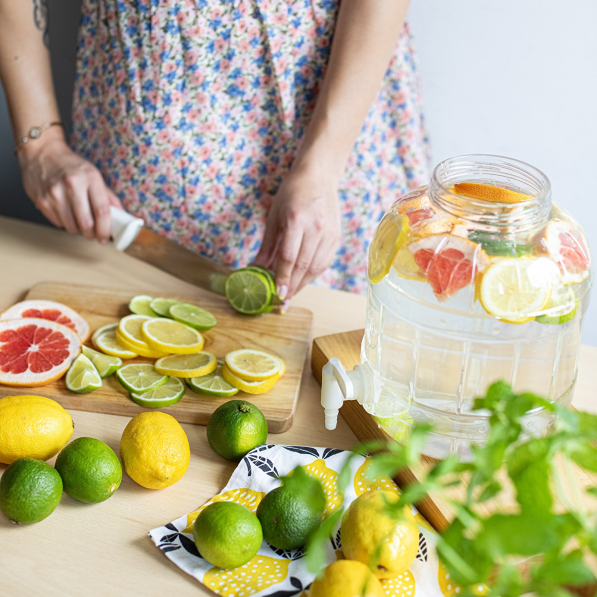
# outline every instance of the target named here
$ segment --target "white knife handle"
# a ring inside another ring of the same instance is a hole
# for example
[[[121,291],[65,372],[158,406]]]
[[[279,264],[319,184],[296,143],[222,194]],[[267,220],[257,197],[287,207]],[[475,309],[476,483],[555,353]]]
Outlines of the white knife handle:
[[[143,220],[135,217],[123,210],[111,206],[111,233],[116,249],[120,251],[124,250],[134,241],[144,224]]]

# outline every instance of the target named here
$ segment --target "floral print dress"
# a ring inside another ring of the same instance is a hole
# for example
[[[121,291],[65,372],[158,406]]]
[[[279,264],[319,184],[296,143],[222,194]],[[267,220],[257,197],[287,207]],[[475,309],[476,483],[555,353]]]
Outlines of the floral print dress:
[[[235,267],[246,265],[258,253],[268,212],[279,187],[290,166],[311,117],[328,59],[339,3],[335,0],[83,0],[74,99],[72,144],[77,151],[101,170],[107,182],[131,213],[144,219],[152,229],[211,259]],[[340,187],[343,239],[332,266],[318,279],[320,284],[362,293],[366,286],[366,254],[379,219],[399,195],[428,181],[428,160],[426,134],[420,106],[420,93],[411,38],[405,25],[379,93],[370,110],[353,151]]]

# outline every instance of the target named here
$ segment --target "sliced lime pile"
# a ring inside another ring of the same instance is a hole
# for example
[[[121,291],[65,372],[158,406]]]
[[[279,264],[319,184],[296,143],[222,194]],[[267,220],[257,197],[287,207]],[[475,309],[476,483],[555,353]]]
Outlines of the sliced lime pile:
[[[88,357],[81,353],[72,363],[66,375],[65,382],[68,389],[77,393],[88,393],[94,391],[102,386],[102,380],[98,371]]]
[[[554,325],[561,325],[570,321],[576,316],[578,305],[578,300],[573,289],[568,286],[560,286],[553,291],[549,301],[545,309],[546,314],[536,317],[535,320],[540,323]]]
[[[153,317],[156,314],[162,317],[170,317],[170,313],[169,311],[172,306],[180,302],[174,299],[164,298],[154,298],[149,304],[151,309],[154,313]]]
[[[226,296],[232,306],[237,312],[247,315],[256,315],[265,313],[270,310],[273,293],[271,284],[268,277],[264,273],[247,268],[238,270],[234,272],[227,278],[225,288]]]
[[[239,390],[228,383],[222,376],[221,370],[224,363],[223,361],[218,360],[217,367],[213,372],[203,376],[194,378],[186,379],[187,386],[196,393],[208,396],[221,398],[234,396]]]
[[[110,356],[94,350],[86,346],[82,346],[82,354],[87,357],[94,365],[102,379],[111,375],[122,366],[123,363],[121,358],[113,356]]]
[[[136,363],[123,366],[116,372],[116,376],[123,387],[131,393],[143,393],[154,389],[168,381],[168,377],[157,372],[152,364],[144,363]]]
[[[170,317],[179,322],[187,325],[201,331],[206,331],[212,328],[216,325],[217,321],[214,315],[208,311],[201,308],[195,305],[187,303],[176,303],[170,307],[169,312]]]
[[[145,392],[131,392],[130,396],[133,401],[139,405],[146,408],[161,408],[170,406],[178,402],[183,396],[185,392],[185,386],[177,377],[170,377],[165,383]]]
[[[158,314],[151,308],[150,304],[154,300],[153,297],[146,295],[138,295],[133,297],[129,303],[129,309],[133,314],[149,316],[150,317],[154,317]]]

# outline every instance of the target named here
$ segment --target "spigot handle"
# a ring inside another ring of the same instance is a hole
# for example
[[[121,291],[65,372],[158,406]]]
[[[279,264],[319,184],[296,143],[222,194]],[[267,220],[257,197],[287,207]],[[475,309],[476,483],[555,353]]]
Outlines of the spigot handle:
[[[352,381],[351,381],[345,368],[338,358],[335,357],[330,359],[328,363],[333,369],[333,373],[336,380],[344,397],[344,400],[350,400],[354,399],[354,387]]]

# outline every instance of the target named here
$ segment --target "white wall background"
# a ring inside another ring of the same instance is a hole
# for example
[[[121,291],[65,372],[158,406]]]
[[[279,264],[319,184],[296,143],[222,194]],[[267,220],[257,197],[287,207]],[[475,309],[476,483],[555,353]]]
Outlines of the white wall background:
[[[531,163],[545,172],[552,181],[554,199],[582,222],[596,260],[597,252],[597,0],[411,0],[410,21],[418,51],[428,125],[432,141],[434,164],[450,156],[468,153],[491,153],[510,156]],[[586,321],[583,342],[597,346],[597,290]]]

